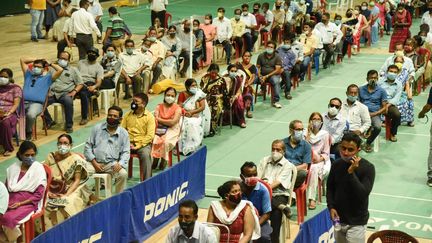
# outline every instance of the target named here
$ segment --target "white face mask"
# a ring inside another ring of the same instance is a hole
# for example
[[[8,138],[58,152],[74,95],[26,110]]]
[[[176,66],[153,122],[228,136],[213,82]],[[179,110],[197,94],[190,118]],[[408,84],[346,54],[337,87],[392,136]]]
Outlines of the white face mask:
[[[282,153],[275,151],[273,151],[271,156],[273,161],[278,161],[282,159],[283,155]]]
[[[336,116],[338,114],[339,110],[335,107],[329,107],[328,112],[328,114],[332,116]]]
[[[191,87],[189,90],[190,93],[192,94],[196,94],[197,90],[197,88],[195,87]]]
[[[0,77],[0,86],[3,86],[8,84],[9,83],[9,79],[5,77]]]
[[[63,145],[59,145],[58,148],[58,152],[63,155],[69,153],[71,148],[69,147],[71,146],[67,145],[61,144]]]
[[[174,97],[169,96],[165,96],[164,100],[165,100],[166,103],[170,104],[174,103],[175,99]]]

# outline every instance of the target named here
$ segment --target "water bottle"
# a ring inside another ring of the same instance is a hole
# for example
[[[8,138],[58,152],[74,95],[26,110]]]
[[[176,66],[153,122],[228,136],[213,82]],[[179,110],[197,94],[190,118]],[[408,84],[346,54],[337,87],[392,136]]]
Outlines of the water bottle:
[[[334,222],[334,230],[336,231],[340,231],[342,227],[341,228],[340,220],[339,218],[335,218],[333,224]]]

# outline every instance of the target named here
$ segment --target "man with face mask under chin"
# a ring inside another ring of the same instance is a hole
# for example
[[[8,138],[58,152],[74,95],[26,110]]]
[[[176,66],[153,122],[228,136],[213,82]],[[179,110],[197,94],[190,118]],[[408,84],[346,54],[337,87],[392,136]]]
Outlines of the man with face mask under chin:
[[[187,243],[191,242],[202,243],[217,243],[216,235],[210,228],[201,223],[197,221],[198,215],[198,207],[196,203],[192,200],[185,200],[179,204],[179,211],[178,220],[179,224],[171,228],[166,239],[166,243]]]
[[[271,186],[273,193],[271,201],[271,211],[270,218],[272,230],[271,235],[271,243],[279,243],[280,228],[282,221],[282,214],[285,214],[289,218],[291,213],[288,203],[290,193],[292,172],[297,168],[284,157],[285,149],[286,151],[284,141],[280,140],[275,140],[272,144],[272,154],[263,158],[260,162],[257,173],[258,177],[264,180]],[[250,179],[244,181],[249,183]],[[311,150],[309,146],[309,151]],[[261,217],[260,222],[261,224]]]

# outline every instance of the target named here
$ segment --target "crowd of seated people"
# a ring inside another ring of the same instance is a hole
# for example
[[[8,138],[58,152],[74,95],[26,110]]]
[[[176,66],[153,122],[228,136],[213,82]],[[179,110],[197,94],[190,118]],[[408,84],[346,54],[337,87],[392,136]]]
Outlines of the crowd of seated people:
[[[328,175],[331,162],[339,157],[337,149],[344,132],[350,131],[366,139],[363,150],[370,153],[385,120],[390,132],[390,141],[396,142],[399,125],[414,126],[414,104],[412,97],[419,92],[416,84],[425,84],[430,78],[430,52],[432,41],[428,23],[423,24],[418,35],[408,38],[411,16],[410,9],[402,4],[388,7],[388,1],[368,2],[347,10],[345,18],[336,14],[332,23],[331,13],[300,3],[277,0],[272,11],[269,3],[254,4],[253,14],[249,12],[249,4],[243,4],[240,9],[235,9],[233,18],[229,19],[223,7],[217,8],[217,18],[208,13],[203,19],[187,20],[165,27],[157,17],[140,44],[131,38],[132,34],[114,6],[109,9],[110,19],[101,50],[81,43],[86,37],[68,24],[69,9],[67,0],[63,5],[63,15],[54,26],[55,34],[63,23],[64,42],[58,53],[58,59],[52,62],[42,58],[21,58],[21,66],[24,77],[23,88],[14,83],[12,70],[6,68],[0,69],[0,141],[4,156],[10,156],[14,149],[12,140],[15,134],[26,140],[34,139],[34,124],[37,117],[43,114],[44,126],[49,128],[55,125],[46,107],[59,102],[65,109],[65,133],[58,138],[58,151],[48,154],[44,163],[51,167],[55,179],[66,183],[62,191],[50,191],[47,207],[47,224],[55,225],[78,212],[95,200],[85,184],[92,173],[109,173],[114,177],[117,193],[125,189],[127,177],[127,166],[132,153],[137,155],[142,167],[144,180],[150,178],[154,169],[164,170],[177,143],[180,154],[190,155],[204,143],[204,138],[214,136],[222,125],[235,125],[246,129],[247,118],[251,118],[256,96],[265,96],[269,88],[272,107],[281,108],[280,94],[283,89],[285,99],[293,99],[291,85],[304,80],[312,64],[319,69],[320,54],[324,55],[322,68],[329,68],[335,63],[334,56],[341,60],[347,52],[358,53],[363,42],[377,43],[380,27],[390,34],[390,27],[394,28],[389,49],[393,53],[378,71],[370,69],[363,83],[348,85],[345,98],[332,98],[323,112],[313,112],[305,125],[300,119],[290,122],[288,137],[272,142],[272,154],[251,168],[256,168],[256,175],[244,175],[246,171],[242,168],[243,183],[250,187],[244,197],[252,197],[250,189],[258,183],[246,181],[249,176],[266,179],[274,191],[271,201],[271,211],[261,208],[256,216],[250,204],[241,201],[241,183],[231,182],[224,184],[218,191],[223,200],[212,204],[208,221],[231,224],[238,219],[226,216],[234,211],[248,224],[233,226],[232,237],[248,241],[255,238],[252,217],[262,226],[270,218],[273,229],[272,242],[277,242],[282,213],[290,215],[290,210],[286,208],[292,170],[297,170],[297,178],[293,186],[297,188],[308,182],[308,209],[316,209],[317,183]],[[130,110],[123,116],[123,109],[112,105],[108,110],[106,121],[94,126],[88,139],[82,156],[71,151],[72,143],[74,99],[81,99],[81,126],[88,123],[90,112],[99,110],[98,104],[92,100],[104,89],[117,89],[117,96],[123,89],[125,102],[130,102]],[[152,113],[147,108],[152,87],[163,78],[185,77],[189,67],[198,72],[203,66],[207,72],[201,77],[185,79],[184,84],[186,90],[180,93],[173,87],[165,87],[162,101]],[[10,201],[16,206],[36,206],[41,197],[45,178],[30,187],[11,189],[14,185],[7,181]],[[37,149],[30,141],[24,141],[17,153],[18,161],[7,173],[16,173],[15,168],[30,172]],[[7,239],[15,238],[13,230],[25,210],[17,214],[13,210],[0,217]],[[65,50],[66,46],[72,47],[75,42],[80,50],[80,59],[77,65],[71,64],[71,53]],[[216,64],[214,49],[221,45],[225,51],[224,66]],[[22,190],[33,195],[23,203],[14,198],[13,193]],[[88,11],[88,1],[82,0],[80,11]],[[387,17],[391,9],[395,9],[392,19]],[[276,165],[282,165],[281,171],[276,171]],[[19,173],[11,176],[27,178]],[[56,38],[60,41],[62,36],[56,33]]]

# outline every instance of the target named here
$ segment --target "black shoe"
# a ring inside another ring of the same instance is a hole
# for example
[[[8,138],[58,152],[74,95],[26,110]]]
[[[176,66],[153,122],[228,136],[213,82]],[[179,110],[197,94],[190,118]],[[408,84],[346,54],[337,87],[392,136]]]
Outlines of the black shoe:
[[[291,211],[290,207],[282,204],[278,206],[278,207],[287,218],[291,218]]]
[[[55,121],[50,122],[52,123],[47,123],[46,125],[47,129],[49,129],[57,124]]]
[[[427,182],[427,185],[430,187],[432,187],[432,178],[429,178]]]
[[[122,98],[125,100],[132,98],[133,97],[129,94],[127,94]]]
[[[184,72],[180,72],[180,76],[181,78],[185,78],[186,76]]]
[[[38,42],[38,39],[33,37],[31,39],[32,42]]]
[[[296,199],[294,198],[292,198],[291,204],[291,208],[292,207],[296,205]]]
[[[286,99],[291,100],[292,98],[293,97],[289,94],[291,93],[286,93],[285,96]]]
[[[73,128],[67,128],[66,131],[66,133],[71,134],[69,133],[73,133]]]
[[[323,69],[327,69],[328,67],[329,66],[325,65],[324,64]]]

